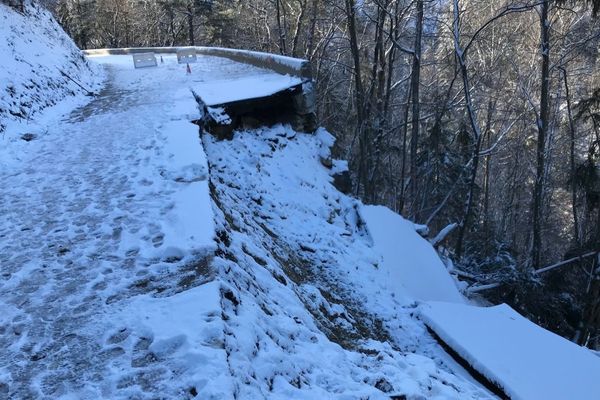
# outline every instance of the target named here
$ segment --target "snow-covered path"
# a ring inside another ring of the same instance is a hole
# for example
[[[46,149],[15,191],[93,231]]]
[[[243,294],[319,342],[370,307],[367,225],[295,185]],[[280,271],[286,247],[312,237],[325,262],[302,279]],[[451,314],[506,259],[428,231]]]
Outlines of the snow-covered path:
[[[214,228],[208,188],[206,162],[195,125],[188,122],[197,116],[196,104],[189,89],[195,82],[262,71],[222,59],[202,58],[191,76],[169,56],[158,69],[132,70],[130,57],[101,57],[100,61],[107,64],[109,83],[94,100],[57,121],[50,122],[36,140],[27,143],[19,161],[0,169],[0,214],[3,218],[0,229],[0,397],[25,398],[46,395],[51,397],[81,389],[86,385],[106,378],[106,369],[112,358],[123,356],[123,348],[108,348],[105,341],[116,332],[106,332],[99,322],[112,305],[135,295],[168,291],[172,293],[210,279],[207,262],[214,249]]]

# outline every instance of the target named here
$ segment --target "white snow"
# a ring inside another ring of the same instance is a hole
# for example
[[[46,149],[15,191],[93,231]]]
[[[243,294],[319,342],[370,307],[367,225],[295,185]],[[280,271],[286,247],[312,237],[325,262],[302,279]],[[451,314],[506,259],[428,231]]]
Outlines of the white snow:
[[[191,398],[195,392],[204,398],[388,398],[390,394],[432,398],[490,398],[487,392],[478,386],[434,344],[422,325],[410,316],[414,310],[388,288],[377,264],[379,257],[358,213],[361,204],[332,188],[330,172],[319,163],[319,155],[327,156],[334,139],[322,129],[316,136],[300,134],[282,126],[237,134],[235,141],[218,143],[205,137],[219,204],[211,204],[208,186],[207,158],[192,121],[200,116],[192,92],[198,83],[265,75],[265,71],[219,58],[200,57],[189,76],[173,56],[165,56],[157,68],[134,70],[130,56],[91,57],[107,68],[108,84],[96,99],[70,113],[48,119],[45,134],[27,144],[26,151],[0,171],[4,187],[0,210],[4,218],[0,228],[0,254],[4,277],[0,282],[1,331],[0,384],[12,397],[91,398],[141,398],[159,395],[168,398]],[[215,229],[219,238],[219,250],[213,262]],[[227,227],[223,209],[237,228]],[[231,247],[223,245],[228,235]]]
[[[587,349],[579,346],[542,328],[523,317],[506,304],[486,308],[440,302],[428,302],[420,306],[420,315],[427,325],[445,342],[476,369],[493,382],[497,383],[511,399],[540,399],[549,400],[570,399],[587,400],[597,399],[600,393],[600,359]]]
[[[382,255],[382,270],[389,278],[390,289],[401,293],[405,292],[414,299],[423,300],[433,300],[463,303],[464,299],[458,290],[452,278],[432,246],[416,232],[414,224],[384,206],[362,206],[361,213],[367,223],[368,230],[373,238],[376,250]]]
[[[226,355],[222,348],[224,343],[223,324],[221,318],[220,287],[218,282],[214,281],[165,298],[154,298],[148,295],[139,296],[116,312],[106,316],[110,324],[126,327],[129,336],[136,335],[145,338],[150,342],[146,350],[147,354],[151,354],[158,360],[174,360],[166,363],[170,368],[185,370],[185,375],[178,377],[177,385],[186,388],[195,388],[206,399],[225,399],[232,390],[232,384],[228,370]],[[103,394],[106,398],[125,397],[126,392],[113,387],[105,386]],[[127,379],[126,374],[119,379]],[[130,378],[135,381],[135,373]]]
[[[65,105],[47,108],[48,117],[30,125],[44,127],[33,141],[10,141],[4,150],[13,155],[0,169],[2,192],[0,199],[0,263],[3,269],[0,284],[0,347],[0,389],[7,388],[10,398],[122,398],[139,397],[141,393],[160,393],[178,399],[188,384],[202,386],[202,379],[213,378],[222,368],[223,351],[211,345],[201,351],[207,359],[217,363],[213,371],[202,378],[185,361],[193,352],[161,352],[160,347],[179,346],[184,332],[160,346],[162,336],[153,323],[141,329],[132,319],[130,326],[113,318],[133,300],[130,316],[139,317],[139,307],[159,310],[161,304],[168,308],[183,298],[178,293],[193,290],[190,308],[219,303],[219,291],[192,289],[214,278],[209,263],[215,248],[214,218],[208,185],[208,167],[199,135],[199,128],[190,122],[200,115],[190,88],[190,79],[171,56],[160,67],[134,71],[131,60],[105,57],[93,60],[106,65],[108,81],[98,96],[68,112]],[[228,71],[246,68],[230,62],[225,66],[218,59],[213,68]],[[203,77],[213,75],[211,60],[206,60]],[[148,338],[158,337],[156,347],[144,348],[152,342]],[[8,134],[21,125],[8,126]],[[123,327],[128,339],[120,339]]]

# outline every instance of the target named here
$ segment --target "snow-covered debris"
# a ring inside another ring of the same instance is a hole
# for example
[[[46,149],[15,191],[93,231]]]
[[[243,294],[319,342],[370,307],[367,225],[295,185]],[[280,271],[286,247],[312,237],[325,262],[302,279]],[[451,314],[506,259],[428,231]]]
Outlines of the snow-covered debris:
[[[411,317],[414,308],[404,305],[413,301],[389,289],[389,276],[379,264],[380,257],[358,211],[361,206],[359,202],[338,192],[332,185],[331,171],[322,165],[321,158],[329,155],[327,147],[333,145],[333,137],[323,130],[316,135],[298,134],[288,127],[279,125],[274,127],[236,132],[232,141],[219,141],[208,135],[202,136],[210,166],[216,206],[219,251],[214,263],[219,278],[231,289],[222,301],[225,326],[225,347],[237,398],[302,399],[329,398],[349,398],[389,399],[393,395],[410,399],[478,399],[491,398],[487,391],[473,383],[465,372],[442,352],[420,322]]]
[[[451,348],[475,369],[501,388],[510,398],[527,400],[531,399],[556,400],[570,399],[587,400],[599,399],[600,391],[600,359],[587,349],[579,346],[542,328],[523,317],[505,304],[487,308],[440,302],[428,302],[420,306],[420,315],[427,325]]]
[[[23,15],[5,4],[0,3],[0,84],[0,133],[6,131],[9,125],[38,117],[39,112],[75,95],[84,96],[87,92],[76,84],[79,83],[88,90],[94,90],[99,82],[98,75],[101,71],[88,63],[73,42],[65,33],[49,12],[33,2],[26,1]],[[83,98],[73,100],[81,102]],[[11,134],[9,139],[16,139]]]
[[[376,250],[382,255],[381,268],[389,277],[390,290],[409,295],[412,299],[447,301],[451,302],[464,303],[464,298],[459,292],[453,279],[431,245],[417,233],[414,224],[387,208],[382,206],[363,206],[360,213],[366,221],[368,230],[373,238]]]

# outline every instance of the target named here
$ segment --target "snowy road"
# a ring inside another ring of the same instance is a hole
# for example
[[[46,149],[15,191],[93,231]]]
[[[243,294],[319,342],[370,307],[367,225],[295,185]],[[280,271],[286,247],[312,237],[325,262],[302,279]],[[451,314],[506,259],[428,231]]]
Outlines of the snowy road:
[[[120,326],[113,333],[101,320],[126,298],[141,294],[180,290],[210,279],[206,258],[214,249],[214,228],[208,188],[206,163],[196,127],[189,122],[198,114],[189,88],[210,79],[265,74],[260,70],[222,59],[203,57],[190,75],[168,55],[158,69],[132,70],[130,56],[111,56],[97,59],[108,66],[108,85],[87,105],[46,126],[36,139],[26,144],[18,161],[0,169],[0,216],[0,261],[2,275],[0,281],[0,398],[36,398],[43,394],[51,398],[80,391],[92,398],[114,386],[115,382],[106,383],[108,370],[118,364],[122,377],[128,368],[143,367],[143,361],[136,362],[135,346],[143,349],[144,343],[132,343],[132,354],[124,354],[126,349],[109,345],[119,341]],[[152,374],[152,384],[157,386],[166,373],[148,370]]]

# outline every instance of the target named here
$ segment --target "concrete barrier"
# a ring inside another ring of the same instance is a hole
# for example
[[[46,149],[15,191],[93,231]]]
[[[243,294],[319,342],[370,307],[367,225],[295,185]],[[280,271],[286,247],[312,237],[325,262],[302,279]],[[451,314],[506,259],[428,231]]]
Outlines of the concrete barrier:
[[[238,62],[252,65],[258,67],[268,69],[278,73],[301,77],[308,81],[312,79],[310,64],[307,60],[298,59],[274,54],[259,52],[225,48],[203,47],[139,47],[137,48],[92,49],[82,51],[87,55],[121,55],[153,52],[157,54],[176,54],[178,50],[195,49],[196,54],[226,58]]]
[[[262,68],[269,69],[282,74],[297,76],[307,79],[312,79],[310,63],[306,60],[260,52],[241,50],[223,48],[201,47],[196,47],[198,54],[228,58],[235,61],[252,65]]]

